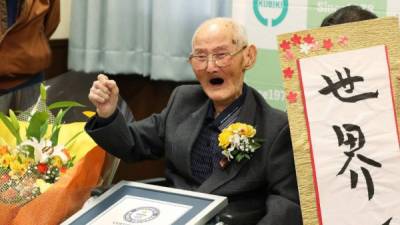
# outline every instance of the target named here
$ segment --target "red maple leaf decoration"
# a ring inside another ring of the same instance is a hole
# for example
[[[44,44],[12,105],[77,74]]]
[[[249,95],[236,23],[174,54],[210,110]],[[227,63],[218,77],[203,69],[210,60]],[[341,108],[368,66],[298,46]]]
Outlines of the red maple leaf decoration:
[[[329,51],[333,46],[333,41],[332,43],[331,39],[326,39],[324,40],[323,41],[323,48],[324,48]]]
[[[283,40],[280,45],[280,46],[283,50],[284,51],[285,51],[291,48],[290,43],[289,41],[285,40]]]
[[[293,70],[289,67],[287,67],[287,68],[283,70],[284,78],[291,79],[293,75],[294,71],[295,70]]]
[[[309,44],[313,44],[314,42],[314,37],[312,37],[309,33],[307,36],[303,38],[304,42]]]
[[[288,95],[287,94],[287,99],[290,104],[295,103],[296,103],[297,99],[297,96],[298,94],[294,92],[290,91]]]
[[[296,34],[294,34],[291,39],[291,40],[293,44],[293,45],[297,46],[295,45],[300,45],[301,43],[301,36],[300,36]]]

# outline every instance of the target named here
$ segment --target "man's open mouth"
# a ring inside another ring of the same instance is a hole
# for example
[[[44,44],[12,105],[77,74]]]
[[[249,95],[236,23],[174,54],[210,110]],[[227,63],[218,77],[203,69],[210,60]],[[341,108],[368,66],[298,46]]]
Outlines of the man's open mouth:
[[[211,78],[209,82],[213,85],[220,85],[224,83],[224,79],[220,78]]]

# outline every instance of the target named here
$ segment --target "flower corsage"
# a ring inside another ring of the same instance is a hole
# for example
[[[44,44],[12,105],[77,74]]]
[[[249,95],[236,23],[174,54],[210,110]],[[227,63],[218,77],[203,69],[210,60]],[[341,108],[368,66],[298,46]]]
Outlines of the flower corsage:
[[[220,162],[221,167],[225,167],[229,161],[233,159],[239,162],[244,159],[250,159],[252,154],[259,148],[261,147],[260,140],[256,140],[254,137],[256,133],[256,129],[252,126],[247,124],[237,122],[232,124],[226,128],[222,130],[218,137],[219,146],[222,150],[222,154],[225,156]]]

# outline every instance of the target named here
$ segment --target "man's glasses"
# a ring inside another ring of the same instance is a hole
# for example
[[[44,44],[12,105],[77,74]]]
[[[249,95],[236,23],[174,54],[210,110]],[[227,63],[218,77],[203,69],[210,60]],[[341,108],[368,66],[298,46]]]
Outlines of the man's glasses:
[[[195,70],[203,70],[207,68],[208,63],[210,60],[215,63],[216,66],[221,68],[224,67],[231,65],[233,57],[245,49],[247,47],[246,45],[242,47],[242,48],[235,52],[231,53],[227,52],[223,53],[208,54],[208,55],[204,54],[200,54],[196,55],[191,54],[189,57],[189,61]]]

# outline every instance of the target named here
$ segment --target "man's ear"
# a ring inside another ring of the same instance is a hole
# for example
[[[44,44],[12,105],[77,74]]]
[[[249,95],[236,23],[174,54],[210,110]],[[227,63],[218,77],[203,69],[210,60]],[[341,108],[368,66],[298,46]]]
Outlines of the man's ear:
[[[252,44],[250,44],[244,51],[244,69],[247,70],[253,67],[256,61],[257,52],[257,48]]]

